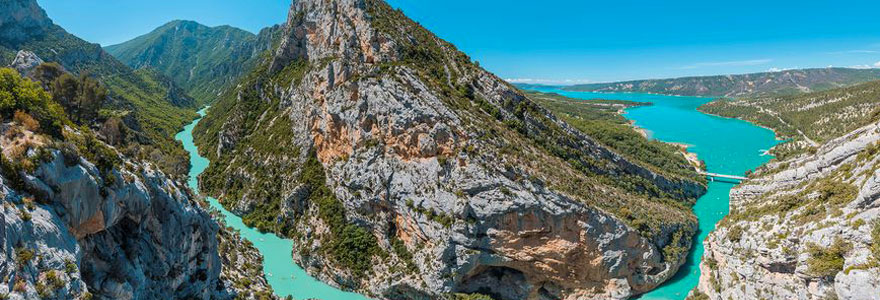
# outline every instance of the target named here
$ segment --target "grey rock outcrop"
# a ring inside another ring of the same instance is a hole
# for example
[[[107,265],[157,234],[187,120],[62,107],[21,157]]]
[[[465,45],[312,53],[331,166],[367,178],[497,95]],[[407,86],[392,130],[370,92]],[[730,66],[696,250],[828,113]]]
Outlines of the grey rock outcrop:
[[[38,66],[43,63],[43,60],[41,59],[35,54],[33,52],[21,50],[17,54],[15,58],[10,65],[10,67],[14,68],[20,73],[25,76],[29,76],[32,71]]]
[[[880,125],[875,123],[856,130],[842,137],[832,140],[818,148],[815,154],[807,154],[784,161],[774,162],[754,174],[753,178],[731,191],[731,213],[705,241],[706,250],[701,265],[702,276],[697,291],[713,299],[880,299],[880,231],[880,202],[878,198],[878,166],[880,162]]]
[[[41,35],[45,29],[53,24],[44,11],[39,6],[36,1],[28,0],[5,0],[0,3],[0,11],[5,12],[0,15],[0,39],[14,43],[21,42],[28,39],[33,36]]]
[[[204,187],[239,215],[274,216],[271,225],[293,222],[294,259],[311,274],[329,283],[384,299],[434,299],[450,293],[485,293],[503,299],[622,299],[650,290],[672,276],[684,260],[696,223],[692,213],[635,196],[619,187],[599,182],[598,176],[639,178],[669,198],[685,201],[703,194],[706,187],[692,180],[669,177],[632,162],[557,119],[502,80],[472,64],[469,58],[380,1],[348,0],[335,1],[305,0],[293,3],[280,45],[257,78],[272,78],[244,83],[236,93],[217,103],[199,125],[210,144],[202,145],[213,164],[201,179]],[[331,255],[333,224],[321,217],[321,208],[299,181],[302,176],[317,176],[305,163],[316,158],[326,176],[324,184],[341,204],[345,221],[368,230],[385,254],[369,258],[369,276],[358,276]],[[632,203],[629,209],[651,211],[664,215],[651,238],[609,210],[609,203]],[[567,157],[552,156],[545,147],[571,149]],[[546,146],[523,136],[547,137]],[[590,168],[589,173],[573,168],[569,163]],[[562,181],[579,182],[566,188]],[[279,211],[265,210],[276,203]],[[410,63],[416,57],[425,61]]]
[[[204,210],[200,208],[187,192],[149,164],[126,160],[110,173],[103,174],[92,164],[84,159],[52,150],[49,160],[40,164],[32,173],[22,174],[25,190],[14,190],[8,177],[0,177],[0,194],[2,198],[0,240],[4,250],[0,252],[0,293],[12,299],[78,299],[92,296],[102,299],[178,299],[182,298],[231,299],[235,294],[220,278],[221,266],[217,237],[219,227]]]

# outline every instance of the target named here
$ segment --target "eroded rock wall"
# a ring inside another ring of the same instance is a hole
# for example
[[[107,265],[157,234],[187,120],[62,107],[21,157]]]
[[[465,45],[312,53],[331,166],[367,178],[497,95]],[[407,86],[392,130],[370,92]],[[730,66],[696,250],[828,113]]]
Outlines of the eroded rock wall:
[[[274,216],[267,230],[279,230],[278,224],[293,223],[282,231],[296,240],[293,258],[310,273],[331,284],[379,298],[398,299],[435,299],[451,293],[484,293],[503,299],[622,299],[648,291],[672,276],[683,262],[697,223],[690,211],[652,202],[638,192],[631,193],[595,177],[631,176],[651,186],[659,194],[684,202],[705,193],[705,186],[694,181],[662,175],[622,157],[559,120],[500,79],[478,67],[450,45],[403,17],[379,1],[346,0],[338,1],[308,0],[294,2],[281,44],[255,79],[242,84],[236,94],[214,107],[196,131],[217,127],[217,132],[207,132],[212,165],[201,181],[235,212],[255,221],[268,212]],[[311,197],[317,190],[300,181],[304,173],[315,174],[307,164],[313,154],[324,173],[323,182],[343,208],[345,222],[367,229],[376,240],[381,253],[370,258],[368,276],[359,275],[344,266],[327,247],[333,244],[334,224],[321,216],[321,200]],[[632,211],[649,210],[665,216],[650,236],[606,209],[630,202]],[[568,150],[568,157],[548,154],[550,146]],[[540,135],[549,146],[523,137]],[[266,185],[281,196],[265,196]],[[590,170],[573,169],[574,161]],[[270,211],[279,197],[278,213]],[[424,63],[412,63],[413,56],[423,59]],[[265,111],[244,108],[265,107]]]
[[[878,183],[880,160],[877,143],[880,139],[880,127],[875,123],[824,144],[816,152],[784,161],[772,163],[754,175],[752,179],[731,191],[731,213],[705,241],[706,250],[701,265],[702,277],[697,291],[713,299],[880,299],[880,222],[880,189]]]

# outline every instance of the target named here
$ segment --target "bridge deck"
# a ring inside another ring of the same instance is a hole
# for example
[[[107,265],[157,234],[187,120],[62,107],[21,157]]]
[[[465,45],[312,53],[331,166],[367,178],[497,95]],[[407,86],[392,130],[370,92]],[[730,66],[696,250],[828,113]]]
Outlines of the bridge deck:
[[[701,170],[700,174],[703,175],[713,177],[723,178],[741,180],[746,180],[749,178],[740,176],[729,175],[714,173],[702,172]]]

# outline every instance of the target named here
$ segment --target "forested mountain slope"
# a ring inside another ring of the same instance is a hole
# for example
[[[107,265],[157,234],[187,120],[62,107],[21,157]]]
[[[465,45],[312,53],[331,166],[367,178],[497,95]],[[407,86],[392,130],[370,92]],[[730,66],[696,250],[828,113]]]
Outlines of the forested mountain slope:
[[[722,99],[702,105],[699,110],[707,113],[746,120],[773,129],[780,138],[790,139],[794,142],[782,145],[775,150],[777,155],[788,156],[816,147],[820,144],[845,134],[876,120],[880,114],[880,80],[844,88],[839,88],[820,92],[783,96],[771,96],[736,99]]]
[[[327,282],[377,298],[433,299],[453,293],[484,293],[501,299],[620,298],[648,291],[672,276],[684,260],[697,224],[689,205],[706,190],[696,173],[655,172],[649,164],[626,157],[555,116],[510,85],[472,63],[468,57],[380,0],[301,0],[293,5],[276,48],[233,90],[226,91],[195,129],[197,142],[211,164],[200,179],[203,188],[251,225],[295,239],[293,258],[309,272]]]
[[[669,79],[661,79],[641,80],[607,83],[585,84],[565,87],[566,90],[577,91],[604,92],[628,92],[691,96],[724,97],[734,97],[780,95],[786,95],[825,90],[857,84],[880,79],[880,69],[820,68],[818,69],[801,69],[749,74],[688,77]]]
[[[193,21],[183,21],[179,20],[170,22],[147,34],[117,45],[105,47],[106,51],[134,69],[153,68],[170,78],[195,98],[200,106],[212,102],[228,87],[234,85],[240,76],[250,71],[260,59],[260,54],[269,49],[279,33],[280,26],[266,28],[256,35],[240,29],[228,26],[209,27]]]

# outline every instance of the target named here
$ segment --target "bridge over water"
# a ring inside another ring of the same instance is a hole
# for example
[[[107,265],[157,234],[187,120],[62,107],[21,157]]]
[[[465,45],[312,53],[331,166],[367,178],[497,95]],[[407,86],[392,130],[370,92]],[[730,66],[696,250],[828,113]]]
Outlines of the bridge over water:
[[[731,175],[720,174],[716,173],[712,173],[700,171],[698,174],[706,176],[711,178],[710,179],[714,180],[714,178],[718,178],[731,179],[743,181],[748,180],[748,178],[747,177]]]

